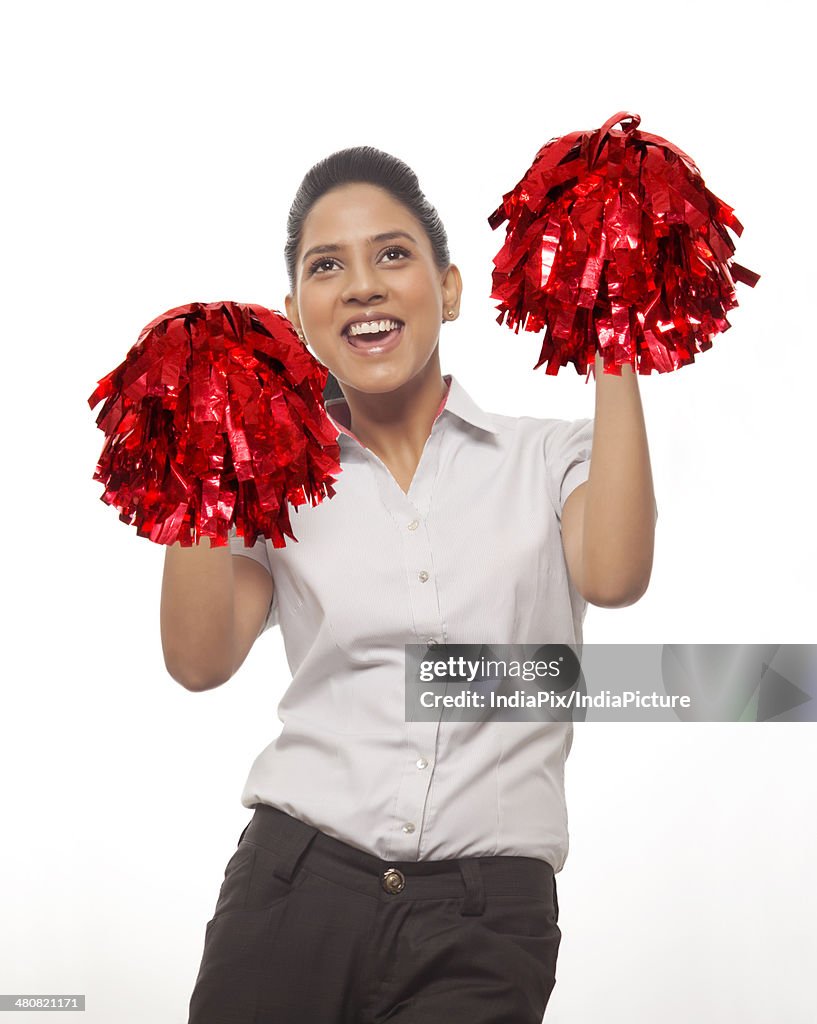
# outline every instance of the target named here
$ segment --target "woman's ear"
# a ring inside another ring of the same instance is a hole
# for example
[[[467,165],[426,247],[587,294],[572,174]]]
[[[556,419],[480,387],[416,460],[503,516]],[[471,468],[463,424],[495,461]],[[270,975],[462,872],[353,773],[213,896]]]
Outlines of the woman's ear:
[[[297,306],[292,294],[288,294],[285,298],[285,311],[287,318],[292,324],[299,336],[303,339],[303,334],[297,311]]]
[[[459,307],[462,290],[462,278],[458,266],[450,264],[442,279],[443,313],[443,319],[449,319],[447,311],[453,311],[456,317],[459,313]]]

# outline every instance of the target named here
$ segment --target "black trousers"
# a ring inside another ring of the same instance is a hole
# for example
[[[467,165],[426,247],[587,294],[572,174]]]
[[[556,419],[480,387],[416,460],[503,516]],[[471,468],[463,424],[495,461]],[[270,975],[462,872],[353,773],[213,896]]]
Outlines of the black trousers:
[[[322,832],[277,808],[259,803],[227,866],[213,916],[206,925],[203,958],[191,998],[189,1024],[467,1024],[540,1024],[553,987],[560,938],[556,882],[552,866],[539,858],[500,856],[428,861],[383,861]]]

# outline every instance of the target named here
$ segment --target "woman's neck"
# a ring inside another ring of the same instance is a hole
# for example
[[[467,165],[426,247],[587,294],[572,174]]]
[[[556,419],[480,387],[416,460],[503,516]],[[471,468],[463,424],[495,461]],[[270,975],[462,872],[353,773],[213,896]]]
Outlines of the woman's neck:
[[[440,374],[438,366],[436,372],[428,374],[424,379],[419,375],[398,390],[382,394],[370,394],[353,390],[344,391],[349,419],[348,428],[361,444],[373,452],[388,465],[417,465],[440,407],[447,395],[448,383]]]

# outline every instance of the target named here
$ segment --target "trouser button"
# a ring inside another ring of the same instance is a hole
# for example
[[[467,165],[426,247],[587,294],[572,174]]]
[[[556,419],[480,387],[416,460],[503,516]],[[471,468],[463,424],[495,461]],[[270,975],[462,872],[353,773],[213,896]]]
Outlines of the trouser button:
[[[397,893],[403,890],[405,886],[405,878],[402,872],[392,866],[382,874],[381,883],[384,890],[389,893]]]

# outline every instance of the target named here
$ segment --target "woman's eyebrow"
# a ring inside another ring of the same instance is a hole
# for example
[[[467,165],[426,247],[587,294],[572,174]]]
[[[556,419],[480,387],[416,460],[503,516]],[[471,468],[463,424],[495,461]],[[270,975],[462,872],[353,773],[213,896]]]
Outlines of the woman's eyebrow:
[[[405,238],[417,245],[416,239],[407,232],[399,230],[397,231],[385,232],[372,236],[367,240],[369,244],[390,240],[397,238]],[[315,254],[332,253],[341,251],[345,246],[342,244],[324,244],[311,247],[304,255],[301,263],[305,263],[309,257]]]

